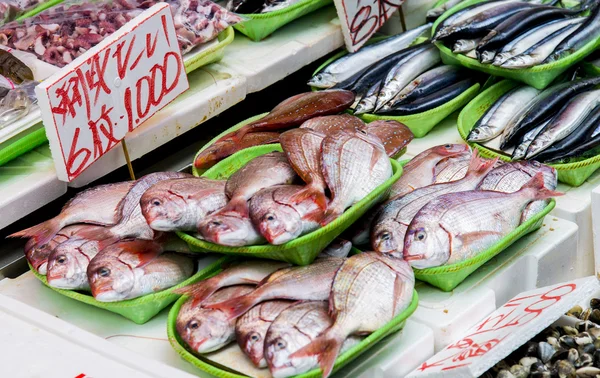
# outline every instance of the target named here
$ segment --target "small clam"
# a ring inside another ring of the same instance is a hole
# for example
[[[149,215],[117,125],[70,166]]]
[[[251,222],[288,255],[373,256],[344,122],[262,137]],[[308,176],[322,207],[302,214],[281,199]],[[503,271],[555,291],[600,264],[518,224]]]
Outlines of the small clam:
[[[583,311],[583,309],[581,306],[577,305],[576,305],[567,312],[567,315],[577,317],[575,318],[579,318],[581,315]]]
[[[597,324],[600,324],[600,309],[596,308],[594,309],[593,309],[589,317],[589,320]]]
[[[587,332],[592,338],[596,339],[600,338],[600,328],[588,328]]]
[[[557,349],[561,347],[560,346],[558,339],[554,337],[547,337],[546,341],[555,348]]]
[[[587,344],[579,348],[580,353],[586,353],[592,355],[595,353],[596,349],[593,343],[589,343],[591,344]]]
[[[538,362],[539,362],[539,359],[534,357],[524,357],[519,360],[519,364],[526,368],[531,369],[532,365],[533,365]]]
[[[567,360],[572,364],[574,365],[575,363],[579,358],[579,353],[577,349],[570,349],[568,352]]]
[[[534,371],[536,372],[532,372],[530,375],[531,378],[551,378],[551,373],[548,371]]]
[[[574,364],[576,368],[586,367],[587,366],[591,366],[593,363],[593,356],[587,353],[582,353],[579,358]]]
[[[594,342],[594,345],[596,349],[600,349],[600,338],[598,340],[597,338]]]
[[[566,336],[561,336],[559,340],[561,346],[565,348],[570,348],[577,347],[577,344],[574,337],[570,335],[564,335]]]
[[[533,357],[538,355],[538,343],[533,342],[529,342],[526,346],[525,351],[525,355],[528,356]]]
[[[526,378],[529,374],[529,369],[522,366],[523,365],[515,364],[510,369],[510,373],[516,378]]]
[[[542,336],[545,337],[553,337],[557,339],[561,336],[561,333],[554,327],[549,327],[543,332]]]
[[[504,370],[500,370],[496,377],[499,378],[515,378],[515,376],[508,370],[502,369]]]
[[[572,364],[565,360],[561,360],[557,362],[553,368],[553,373],[555,372],[558,376],[560,378],[575,378],[575,373],[576,369],[575,368]]]
[[[592,310],[592,309],[587,308],[589,309],[584,310],[580,316],[580,319],[584,321],[587,321],[590,317]]]
[[[594,340],[592,338],[589,333],[585,332],[583,332],[574,338],[577,345],[581,346],[589,344],[592,344]]]
[[[589,330],[590,329],[598,328],[598,325],[588,320],[589,321],[584,321],[577,323],[576,328],[577,328],[579,332],[585,332]]]
[[[575,336],[579,333],[577,329],[573,327],[569,326],[563,326],[562,329],[564,334],[567,335]]]
[[[555,350],[549,343],[545,342],[542,342],[538,343],[538,357],[545,363],[549,361],[550,361],[555,352]]]
[[[596,350],[593,355],[593,365],[600,368],[600,350]]]
[[[592,298],[590,301],[590,307],[593,309],[600,309],[600,299],[598,298]]]
[[[546,371],[548,370],[545,364],[540,361],[533,363],[530,368],[532,374],[534,372],[539,372]]]
[[[577,377],[586,378],[593,378],[597,375],[600,375],[600,368],[593,367],[591,366],[586,366],[588,367],[583,367],[576,370]]]

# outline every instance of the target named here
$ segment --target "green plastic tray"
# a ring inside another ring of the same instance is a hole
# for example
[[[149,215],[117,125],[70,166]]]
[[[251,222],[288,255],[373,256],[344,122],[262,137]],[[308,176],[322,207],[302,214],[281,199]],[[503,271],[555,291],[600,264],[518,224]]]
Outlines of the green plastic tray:
[[[38,274],[31,266],[29,266],[34,275],[45,285],[56,292],[60,294],[78,301],[84,303],[121,315],[137,324],[143,324],[150,320],[162,310],[178,299],[181,295],[173,293],[175,289],[186,286],[207,278],[215,274],[222,269],[222,264],[227,261],[227,257],[223,257],[207,267],[199,271],[194,275],[185,281],[171,288],[156,293],[133,299],[114,302],[101,302],[94,299],[91,295],[76,291],[59,289],[49,286],[47,282],[46,276]]]
[[[597,48],[600,44],[600,38],[590,42],[574,53],[560,60],[530,68],[517,70],[513,69],[508,69],[486,64],[481,64],[478,60],[470,58],[460,54],[455,54],[441,42],[435,42],[440,51],[442,60],[445,64],[459,65],[493,75],[524,82],[540,90],[545,88],[557,77],[562,73],[583,59]],[[481,2],[486,0],[466,0],[453,7],[437,19],[433,26],[434,31],[441,22],[452,14],[468,6]]]
[[[0,166],[1,166],[14,159],[47,142],[47,138],[45,133],[45,129],[42,127],[39,129],[34,131],[10,144],[0,150]]]
[[[184,296],[174,304],[169,313],[167,329],[168,338],[171,345],[181,357],[196,367],[215,376],[223,378],[247,378],[247,376],[221,366],[214,365],[211,361],[197,357],[194,354],[180,338],[176,331],[176,319],[182,305],[187,301],[188,297]],[[404,326],[406,319],[416,310],[418,303],[418,294],[414,290],[412,301],[408,308],[384,326],[364,339],[359,343],[339,356],[334,365],[333,372],[337,371],[355,359],[385,337],[393,333],[400,331]],[[315,369],[306,373],[295,376],[297,378],[312,378],[321,377],[321,369]]]
[[[583,61],[580,66],[583,70],[583,71],[587,77],[591,77],[600,76],[600,67],[599,67],[588,61]]]
[[[439,123],[451,114],[460,109],[464,106],[476,96],[480,88],[480,84],[477,83],[464,92],[460,95],[443,105],[425,112],[402,116],[389,116],[370,114],[362,114],[357,116],[366,122],[370,122],[378,120],[393,120],[405,124],[413,133],[416,138],[420,138],[425,136],[430,131]],[[341,51],[323,63],[313,74],[315,75],[326,66],[335,60],[347,54],[347,51]],[[349,109],[348,113],[353,114]],[[313,87],[312,90],[318,90]],[[381,38],[376,39],[381,41]]]
[[[302,0],[297,3],[283,9],[267,13],[249,14],[242,14],[241,16],[248,20],[235,24],[234,28],[252,40],[256,42],[260,41],[268,36],[278,29],[296,19],[332,3],[332,0]]]
[[[465,142],[470,131],[479,119],[491,105],[505,93],[520,84],[514,81],[504,80],[492,86],[480,94],[467,105],[460,113],[457,121],[458,131]],[[593,157],[575,162],[560,164],[547,164],[557,170],[559,181],[572,186],[581,186],[600,166],[600,154]],[[493,151],[480,144],[471,142],[466,142],[472,146],[478,148],[481,155],[489,158],[498,157],[506,162],[511,160],[510,156]]]
[[[544,217],[555,207],[555,200],[551,199],[548,205],[540,212],[533,217],[522,224],[493,246],[474,257],[458,263],[454,264],[431,268],[423,269],[414,269],[415,275],[417,279],[428,283],[446,292],[453,290],[472,273],[481,266],[504,250],[519,239],[527,234],[539,229],[542,225]]]
[[[224,56],[224,48],[233,41],[235,33],[231,26],[221,32],[217,37],[218,43],[208,48],[197,54],[192,54],[191,59],[186,59],[184,54],[184,64],[186,69],[186,73],[189,73],[203,66],[220,61]]]
[[[187,242],[191,250],[197,252],[214,252],[232,255],[270,259],[288,262],[299,265],[306,265],[311,263],[322,250],[351,225],[355,222],[370,208],[388,196],[390,186],[399,179],[402,173],[402,167],[397,161],[390,159],[394,175],[373,191],[365,198],[345,211],[339,218],[319,229],[282,245],[261,245],[238,247],[223,246],[203,241],[183,232],[177,232],[177,235]],[[202,176],[213,179],[225,179],[255,157],[274,151],[282,151],[280,144],[273,144],[269,145],[259,146],[244,149],[223,160],[205,172]]]

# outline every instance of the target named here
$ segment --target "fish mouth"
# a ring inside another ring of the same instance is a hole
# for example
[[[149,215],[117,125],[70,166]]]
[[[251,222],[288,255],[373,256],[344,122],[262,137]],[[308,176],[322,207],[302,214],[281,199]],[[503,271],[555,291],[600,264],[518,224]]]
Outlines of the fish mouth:
[[[409,261],[407,262],[413,261],[417,261],[425,259],[425,255],[424,254],[420,254],[418,255],[406,255],[404,256],[404,260]]]
[[[91,291],[94,298],[99,301],[104,302],[112,302],[122,300],[125,298],[109,286],[102,285],[104,286],[91,286]]]

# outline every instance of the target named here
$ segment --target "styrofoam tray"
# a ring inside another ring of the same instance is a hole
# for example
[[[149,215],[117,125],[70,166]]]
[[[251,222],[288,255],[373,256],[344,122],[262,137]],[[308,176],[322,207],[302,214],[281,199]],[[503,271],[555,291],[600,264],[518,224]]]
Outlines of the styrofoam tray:
[[[544,224],[541,229],[522,238],[475,272],[453,291],[447,293],[421,282],[417,283],[416,288],[420,299],[419,306],[411,320],[424,324],[433,329],[436,352],[460,336],[464,331],[503,304],[519,292],[579,277],[573,267],[577,263],[575,254],[570,252],[577,250],[577,225],[571,222],[559,219],[550,215],[545,218]]]

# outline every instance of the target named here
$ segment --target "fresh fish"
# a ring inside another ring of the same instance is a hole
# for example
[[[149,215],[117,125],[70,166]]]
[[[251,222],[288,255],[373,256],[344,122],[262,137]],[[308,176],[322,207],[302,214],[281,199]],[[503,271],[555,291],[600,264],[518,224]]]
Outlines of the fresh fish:
[[[463,53],[461,54],[467,53],[471,51],[476,49],[477,46],[481,40],[481,38],[476,38],[472,39],[460,39],[455,42],[452,49],[452,52],[456,54]]]
[[[587,79],[582,79],[564,83],[550,87],[543,91],[535,100],[535,101],[524,114],[522,118],[514,127],[506,130],[502,135],[501,148],[503,150],[516,144],[522,137],[526,133],[535,127],[550,119],[556,114],[556,110],[561,108],[564,104],[578,94],[600,85],[600,76]]]
[[[581,93],[565,104],[560,111],[556,115],[535,138],[530,145],[527,151],[526,159],[530,159],[534,157],[554,143],[563,139],[574,131],[600,102],[600,89],[587,92]]]
[[[24,81],[34,81],[34,76],[32,70],[28,66],[15,56],[9,52],[2,49],[0,49],[0,75],[1,75],[10,79],[16,84],[20,84]]]
[[[228,200],[225,194],[225,181],[194,177],[192,178],[184,178],[164,180],[150,187],[142,196],[140,201],[142,213],[151,229],[158,231],[195,231],[200,221],[210,214],[224,207]]]
[[[398,156],[413,139],[414,136],[411,130],[403,124],[393,120],[379,120],[371,122],[367,126],[367,132],[372,135],[376,136],[382,142],[388,156],[393,158]]]
[[[471,161],[471,151],[467,151],[458,155],[446,158],[445,158],[435,165],[434,170],[434,178],[432,183],[444,183],[458,180],[464,178],[468,170],[470,159]]]
[[[253,291],[254,287],[250,285],[238,285],[220,289],[209,297],[205,303],[198,303],[192,300],[185,302],[182,306],[177,316],[176,325],[176,330],[182,339],[194,352],[202,354],[215,351],[225,346],[235,340],[235,326],[236,320],[227,318],[226,314],[221,311],[207,308],[205,306],[245,295]]]
[[[469,145],[464,144],[448,144],[444,145],[436,146],[422,152],[409,161],[403,168],[403,173],[399,180],[394,183],[390,190],[390,198],[402,196],[418,188],[430,185],[434,182],[434,175],[436,165],[445,158],[458,156],[466,153],[470,153]]]
[[[497,1],[495,5],[478,13],[467,19],[455,23],[449,26],[438,29],[434,36],[433,41],[451,39],[466,39],[475,37],[482,34],[482,33],[495,27],[513,15],[520,11],[534,7],[534,5],[519,1]]]
[[[319,88],[329,88],[335,85],[366,71],[371,65],[383,60],[396,52],[406,48],[421,35],[431,29],[431,24],[427,24],[376,43],[362,47],[358,52],[345,55],[331,63],[309,80],[308,85]]]
[[[486,51],[495,51],[501,48],[520,35],[534,27],[546,22],[567,17],[575,14],[581,12],[580,10],[573,10],[550,6],[542,6],[524,10],[512,16],[492,29],[481,41],[478,45],[477,50],[480,54]]]
[[[48,243],[59,231],[67,226],[79,223],[87,223],[101,225],[113,225],[119,222],[121,216],[119,204],[133,186],[134,182],[123,182],[119,183],[98,186],[91,188],[79,193],[64,205],[59,215],[37,225],[10,235],[9,237],[25,237],[32,238],[35,242],[35,246],[39,248]]]
[[[431,9],[426,13],[426,17],[428,21],[434,21],[440,16],[448,10],[455,6],[456,5],[464,1],[465,0],[449,0],[437,7]]]
[[[512,155],[511,160],[520,160],[526,157],[527,150],[531,143],[537,136],[540,132],[550,121],[550,119],[541,125],[536,127],[525,134],[522,139],[519,143],[515,148]]]
[[[555,190],[557,186],[557,171],[553,168],[534,161],[526,162],[513,162],[504,164],[492,170],[483,180],[476,189],[481,190],[490,190],[511,193],[520,189],[526,184],[540,171],[543,175],[546,189]],[[521,224],[534,216],[545,208],[549,200],[542,200],[529,203],[523,212],[521,219]]]
[[[540,42],[548,36],[571,25],[580,24],[585,20],[585,17],[562,20],[552,21],[534,28],[529,31],[524,33],[505,45],[495,56],[492,64],[499,67],[509,59],[523,53]]]
[[[443,65],[426,72],[420,75],[398,93],[389,103],[382,107],[383,112],[388,110],[399,104],[411,102],[419,98],[427,96],[437,92],[449,85],[455,84],[466,77],[463,70],[454,66]]]
[[[323,373],[323,377],[328,377],[331,373],[336,359],[346,338],[351,335],[369,334],[379,329],[411,305],[415,280],[413,272],[407,262],[387,256],[372,252],[364,252],[348,258],[339,269],[332,284],[330,300],[330,312],[334,322],[323,334],[319,336],[308,345],[293,353],[290,358],[317,356]]]
[[[600,107],[595,107],[586,118],[573,132],[563,139],[555,143],[538,155],[535,160],[544,161],[552,159],[556,156],[563,154],[575,148],[585,142],[595,137],[594,133],[600,123]]]
[[[446,18],[440,23],[435,31],[433,40],[438,39],[437,34],[441,32],[442,34],[447,33],[453,30],[453,28],[463,23],[468,20],[470,20],[475,16],[484,12],[488,12],[494,8],[519,1],[520,0],[505,0],[501,1],[488,1],[474,4],[457,11]]]
[[[600,8],[597,4],[593,4],[595,8],[582,25],[559,44],[550,56],[543,63],[547,63],[558,60],[574,53],[591,42],[597,39],[600,35]]]
[[[289,266],[289,264],[281,262],[266,260],[250,260],[241,262],[226,268],[223,271],[212,277],[194,284],[177,289],[173,292],[179,294],[192,296],[195,302],[191,305],[195,307],[201,304],[218,290],[229,286],[250,284],[257,285],[269,275],[278,270]]]
[[[199,225],[199,231],[206,240],[218,244],[232,246],[241,246],[262,243],[263,239],[252,224],[249,217],[248,200],[255,194],[262,189],[276,185],[291,184],[297,176],[283,152],[272,152],[253,159],[248,163],[229,177],[226,186],[226,194],[231,199],[225,207],[205,218]]]
[[[477,83],[477,78],[471,77],[448,86],[447,87],[429,95],[415,100],[409,103],[403,103],[393,106],[390,110],[383,112],[382,110],[381,114],[397,116],[421,113],[438,107],[454,99]]]
[[[275,378],[283,378],[301,374],[318,367],[318,361],[316,357],[296,358],[290,358],[290,355],[311,342],[334,323],[328,314],[328,305],[326,301],[311,301],[296,304],[284,310],[271,325],[266,335],[264,353],[271,375]],[[344,343],[341,350],[342,353],[360,341],[360,337],[350,336]]]
[[[199,153],[194,160],[194,166],[198,169],[207,169],[229,156],[230,156],[239,151],[254,146],[278,143],[279,133],[275,132],[254,132],[245,135],[238,141],[227,139],[219,141],[211,145]]]
[[[371,86],[365,94],[360,100],[354,109],[354,115],[358,115],[367,113],[375,111],[378,95],[379,97],[380,90],[382,86],[382,81],[378,81]]]
[[[262,132],[285,129],[301,125],[305,121],[314,117],[340,113],[349,108],[354,101],[355,97],[353,92],[341,89],[332,89],[320,91],[303,93],[289,98],[276,106],[269,114],[262,118],[252,122],[244,126],[238,130],[226,135],[218,140],[232,139],[237,143],[243,139],[247,133]]]
[[[505,61],[500,67],[511,69],[519,69],[531,67],[537,65],[542,64],[546,59],[556,48],[561,42],[575,31],[578,27],[578,25],[571,25],[551,34],[535,45],[521,54],[513,57]]]
[[[343,239],[337,238],[328,245],[316,258],[340,257],[344,257],[344,258],[348,256],[352,248],[352,242]]]
[[[264,353],[265,340],[268,329],[281,312],[293,305],[294,301],[280,300],[273,300],[260,303],[252,308],[238,319],[235,328],[236,338],[239,345],[242,350],[250,359],[255,366],[259,368],[266,368],[267,364]]]
[[[77,233],[82,230],[101,227],[103,226],[98,226],[82,224],[78,224],[69,226],[62,229],[47,243],[40,247],[37,247],[34,239],[30,239],[25,246],[25,256],[28,262],[39,274],[46,275],[47,271],[48,258],[57,246],[67,241],[78,237]]]
[[[181,255],[169,253],[163,253],[164,247],[156,241],[144,240],[134,240],[115,243],[105,248],[91,260],[88,267],[87,274],[92,293],[96,300],[104,302],[111,302],[134,298],[160,291],[175,286],[191,276],[194,270],[194,262],[191,258]]]
[[[324,211],[311,197],[304,197],[301,201],[296,200],[302,195],[304,188],[296,185],[282,185],[264,189],[257,193],[250,201],[250,218],[255,226],[270,244],[281,245],[313,231],[320,227],[319,221],[323,218]]]
[[[326,225],[338,217],[348,208],[361,200],[392,176],[392,167],[384,147],[379,139],[364,132],[352,132],[348,130],[342,130],[325,138],[322,144],[322,165],[324,176],[331,193],[331,201],[325,213],[325,218],[321,221],[321,225]]]
[[[493,139],[501,134],[520,111],[528,105],[541,91],[529,86],[517,86],[500,97],[486,112],[477,122],[466,139],[471,142],[484,142]]]
[[[464,54],[467,57],[473,59],[478,59],[476,50],[474,49]]]
[[[401,60],[391,69],[383,81],[380,89],[375,108],[376,113],[380,109],[399,93],[405,87],[414,79],[424,72],[435,66],[441,62],[439,51],[435,45],[428,43],[423,45],[421,49],[418,49]]]
[[[326,135],[308,128],[297,128],[281,133],[280,142],[283,150],[289,162],[300,178],[306,183],[306,187],[295,195],[291,200],[299,203],[308,198],[312,198],[322,209],[326,209],[328,200],[325,194],[326,185],[321,168],[321,143]]]
[[[48,259],[47,281],[50,286],[62,289],[75,290],[90,290],[87,274],[87,269],[90,261],[102,250],[117,241],[111,238],[101,241],[81,239],[71,239],[57,246]]]
[[[371,241],[373,250],[377,252],[395,255],[401,254],[406,231],[412,219],[423,206],[432,200],[444,194],[468,190],[473,190],[492,168],[497,160],[482,160],[474,151],[467,173],[463,179],[447,183],[435,184],[417,189],[401,197],[397,197],[389,201],[379,213],[372,226],[371,233]]]
[[[561,194],[545,188],[543,175],[540,171],[530,182],[514,193],[506,193],[491,191],[466,191],[444,195],[433,200],[423,207],[415,216],[408,229],[404,243],[404,259],[408,261],[412,267],[420,269],[461,262],[477,255],[496,243],[515,229],[520,224],[523,211],[527,205],[533,201],[546,199]]]
[[[316,260],[310,265],[293,267],[282,269],[272,274],[255,290],[251,293],[241,297],[208,306],[210,308],[218,309],[226,313],[229,319],[237,318],[259,303],[270,300],[278,299],[299,300],[328,300],[334,276],[345,259],[341,258],[322,258]]]
[[[584,156],[590,154],[593,156],[597,155],[597,148],[600,144],[600,134],[596,134],[595,136],[589,138],[582,143],[565,152],[559,153],[551,158],[546,159],[546,162],[560,162],[572,158],[576,158]]]
[[[342,129],[349,128],[355,130],[367,128],[365,124],[360,118],[347,114],[341,114],[339,115],[325,116],[313,118],[303,123],[299,128],[308,128],[325,135],[329,135]]]
[[[119,223],[107,229],[111,236],[117,237],[121,239],[132,238],[151,240],[155,237],[155,231],[151,229],[142,213],[142,209],[140,203],[142,195],[150,188],[159,182],[172,179],[189,178],[194,177],[188,173],[174,172],[156,172],[144,176],[136,181],[127,194],[119,204],[118,212],[122,215]],[[103,236],[89,235],[89,238],[99,240],[108,236]]]

